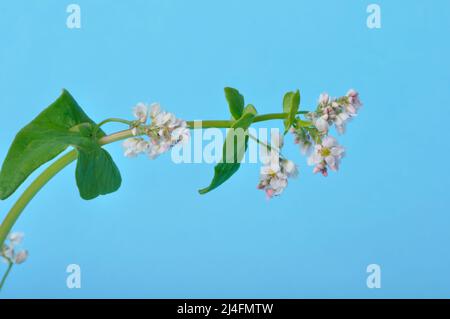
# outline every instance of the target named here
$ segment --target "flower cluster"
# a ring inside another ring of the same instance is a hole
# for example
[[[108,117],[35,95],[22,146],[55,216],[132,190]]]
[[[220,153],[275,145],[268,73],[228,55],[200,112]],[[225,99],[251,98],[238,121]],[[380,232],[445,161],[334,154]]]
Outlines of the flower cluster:
[[[265,164],[260,171],[260,181],[258,185],[258,189],[264,190],[268,199],[280,195],[288,185],[288,178],[298,176],[298,171],[296,166],[293,162],[282,157],[280,153],[284,143],[283,136],[276,132],[272,132],[272,141],[270,151],[263,149],[266,151],[263,157],[263,160]]]
[[[24,233],[12,233],[8,236],[9,244],[5,243],[2,248],[1,255],[6,262],[12,264],[12,263],[16,264],[20,264],[26,261],[28,257],[28,250],[22,250],[16,253],[15,248],[22,243],[24,237]]]
[[[190,133],[186,122],[177,118],[171,113],[163,111],[158,103],[153,104],[149,107],[142,103],[140,103],[133,108],[133,114],[137,120],[133,122],[132,132],[135,136],[143,134],[147,135],[148,140],[140,137],[135,137],[125,140],[123,144],[124,151],[124,155],[128,157],[135,157],[141,154],[147,154],[152,160],[169,150],[178,143],[183,143],[188,141]],[[148,126],[147,123],[150,116],[151,122]]]
[[[333,137],[328,135],[330,127],[334,125],[337,131],[341,134],[345,133],[346,125],[352,118],[356,116],[359,109],[362,105],[358,92],[352,89],[348,91],[347,95],[339,98],[331,98],[326,92],[320,95],[316,111],[308,113],[306,117],[311,125],[305,125],[309,122],[305,122],[291,129],[294,136],[295,143],[300,145],[301,150],[303,154],[307,154],[311,153],[308,158],[308,164],[314,166],[313,173],[320,173],[324,176],[328,176],[328,169],[337,171],[339,167],[340,161],[343,157],[345,152],[344,148],[338,144],[337,140]]]
[[[351,89],[347,94],[348,95],[338,98],[332,98],[326,93],[321,94],[319,98],[317,110],[308,114],[308,116],[321,134],[325,135],[328,133],[329,127],[334,124],[338,132],[341,134],[345,133],[346,124],[351,118],[356,116],[358,110],[362,105],[359,99],[359,95],[355,90]]]

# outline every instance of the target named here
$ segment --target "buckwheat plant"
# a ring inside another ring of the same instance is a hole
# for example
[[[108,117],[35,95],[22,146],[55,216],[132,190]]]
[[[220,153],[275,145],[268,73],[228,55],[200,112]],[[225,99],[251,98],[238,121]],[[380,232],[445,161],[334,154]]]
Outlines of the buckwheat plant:
[[[317,107],[314,111],[300,110],[300,91],[289,92],[284,96],[281,113],[259,114],[252,104],[245,105],[244,97],[235,89],[224,88],[232,119],[223,120],[185,121],[162,109],[160,105],[139,103],[133,109],[133,119],[109,118],[98,123],[89,118],[68,91],[64,90],[58,99],[18,132],[3,163],[0,175],[0,200],[7,200],[31,174],[45,163],[54,160],[23,192],[4,219],[0,227],[0,238],[1,256],[9,265],[1,282],[0,289],[14,265],[22,263],[28,258],[28,252],[24,250],[16,253],[15,249],[24,236],[20,233],[10,233],[15,223],[29,202],[56,174],[73,162],[77,161],[75,172],[76,183],[82,199],[87,200],[118,191],[122,181],[120,172],[110,155],[102,146],[119,141],[123,141],[124,156],[129,157],[144,155],[154,159],[175,147],[189,142],[190,130],[201,128],[228,128],[222,152],[222,160],[216,164],[210,186],[199,190],[199,194],[205,194],[217,188],[238,171],[248,146],[249,137],[264,146],[259,181],[256,188],[263,190],[269,199],[281,195],[288,184],[288,180],[299,175],[296,164],[282,155],[285,134],[291,132],[302,153],[308,156],[308,164],[314,166],[313,172],[327,176],[329,170],[337,171],[345,150],[329,132],[333,124],[340,135],[344,132],[347,124],[357,113],[361,105],[357,91],[351,90],[344,96],[334,99],[325,93],[320,96]],[[282,120],[284,124],[284,134],[271,133],[271,143],[259,140],[248,132],[252,124],[272,120]],[[126,126],[124,130],[108,135],[102,129],[104,125],[112,122],[121,123]],[[241,131],[243,138],[236,138],[234,131]],[[69,148],[72,149],[55,160],[54,159]]]

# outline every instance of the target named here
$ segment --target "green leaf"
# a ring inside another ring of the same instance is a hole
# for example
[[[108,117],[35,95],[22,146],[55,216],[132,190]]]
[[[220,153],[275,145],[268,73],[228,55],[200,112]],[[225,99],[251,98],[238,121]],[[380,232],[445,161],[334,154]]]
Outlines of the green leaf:
[[[107,151],[98,146],[87,149],[79,149],[79,153],[76,171],[76,179],[80,194],[83,199],[88,200],[94,199],[100,195],[104,195],[115,192],[120,188],[122,180],[119,170]]]
[[[51,160],[66,149],[70,145],[84,146],[93,144],[92,138],[81,133],[86,126],[91,126],[95,124],[85,113],[69,93],[64,89],[61,96],[52,104],[42,112],[30,123],[21,130],[16,136],[4,162],[0,174],[0,199],[4,200],[14,193],[17,188],[24,182],[29,175],[42,165]],[[99,137],[103,136],[104,132],[99,132]]]
[[[241,117],[243,113],[245,103],[244,101],[244,97],[240,94],[238,90],[237,90],[233,88],[227,87],[224,90],[226,99],[229,105],[229,108],[230,112],[235,120],[241,118]]]
[[[240,163],[244,157],[248,144],[248,129],[252,123],[257,113],[255,107],[252,105],[248,105],[244,110],[242,116],[236,121],[227,135],[223,148],[223,154],[221,162],[215,166],[213,179],[210,185],[203,189],[199,190],[199,194],[205,194],[215,189],[225,182],[233,175],[237,172],[240,167]],[[240,138],[237,130],[242,129],[245,135],[244,139]],[[227,151],[231,149],[231,152]]]
[[[42,165],[51,160],[70,146],[74,147],[78,152],[78,160],[76,172],[76,178],[81,198],[90,199],[116,191],[121,186],[121,177],[119,171],[108,152],[101,148],[97,140],[106,134],[100,129],[95,138],[93,132],[96,125],[84,112],[67,90],[63,90],[61,96],[18,133],[11,147],[3,164],[0,174],[0,199],[6,199],[24,182],[29,175]]]
[[[300,101],[300,93],[298,89],[296,92],[289,92],[285,94],[283,101],[283,112],[287,114],[288,114],[288,116],[284,121],[285,131],[284,133],[286,134],[295,121],[296,115],[299,109]]]

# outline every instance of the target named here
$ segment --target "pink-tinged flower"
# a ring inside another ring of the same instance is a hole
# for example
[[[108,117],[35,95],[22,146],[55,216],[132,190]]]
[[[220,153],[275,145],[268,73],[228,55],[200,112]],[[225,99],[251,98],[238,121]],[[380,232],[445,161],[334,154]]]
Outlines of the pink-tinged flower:
[[[350,119],[350,115],[347,113],[343,111],[337,115],[334,123],[337,130],[339,134],[341,134],[345,133],[347,121]]]
[[[265,155],[266,158],[263,158],[264,165],[260,168],[260,181],[258,185],[258,189],[264,190],[268,199],[276,196],[280,196],[288,184],[288,179],[292,177],[296,177],[298,174],[297,166],[292,161],[282,158],[280,154],[281,149],[284,143],[282,135],[272,133],[272,142],[270,154]]]
[[[161,107],[159,103],[152,103],[150,107],[150,115],[152,119],[153,120],[161,111]]]
[[[158,142],[152,142],[150,145],[150,146],[147,153],[150,159],[155,159],[162,154],[166,152],[171,148],[171,144],[166,142],[162,142],[156,143]]]
[[[348,100],[351,106],[353,106],[355,109],[355,113],[362,105],[362,104],[359,98],[359,94],[356,90],[352,89],[350,89],[347,94]]]
[[[315,120],[314,125],[320,133],[325,134],[327,134],[329,129],[329,124],[327,120],[326,120],[328,117],[328,115],[323,115]]]
[[[4,261],[10,264],[14,263],[19,264],[25,262],[28,256],[28,251],[22,250],[16,253],[16,246],[20,244],[23,241],[24,235],[23,233],[11,233],[8,237],[9,243],[4,243],[3,247],[1,247],[0,256],[3,257]]]
[[[124,149],[124,155],[131,158],[133,157],[137,157],[139,154],[144,153],[148,150],[150,146],[149,143],[142,138],[130,138],[126,140],[125,140],[122,145]]]
[[[322,105],[327,105],[329,103],[330,99],[330,98],[329,94],[325,92],[325,93],[320,94],[318,101],[319,104]]]
[[[133,109],[133,114],[137,120],[141,123],[146,123],[148,116],[148,107],[143,103],[138,103]]]
[[[13,246],[21,244],[25,236],[23,232],[14,232],[16,233],[11,233],[8,237],[8,238],[10,242]]]
[[[22,250],[15,255],[13,260],[15,264],[21,264],[25,262],[29,255],[27,250]]]
[[[343,157],[345,151],[343,147],[339,145],[336,139],[330,136],[323,137],[322,144],[316,144],[313,152],[308,159],[308,164],[315,166],[313,170],[314,174],[320,172],[326,177],[328,173],[328,168],[332,170],[337,171],[339,167],[340,161]]]
[[[171,134],[171,140],[172,144],[183,143],[185,143],[189,141],[190,135],[190,131],[188,127],[187,126],[186,122],[182,121],[179,125],[178,127],[174,128]]]

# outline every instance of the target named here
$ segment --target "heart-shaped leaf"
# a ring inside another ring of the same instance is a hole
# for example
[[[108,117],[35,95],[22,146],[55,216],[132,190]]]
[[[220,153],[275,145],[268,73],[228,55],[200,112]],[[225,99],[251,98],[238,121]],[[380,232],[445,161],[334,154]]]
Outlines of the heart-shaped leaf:
[[[223,154],[221,162],[215,166],[213,179],[210,185],[203,189],[199,190],[199,194],[205,194],[215,189],[225,182],[233,175],[237,172],[240,167],[240,164],[245,154],[248,143],[248,129],[252,123],[257,113],[253,105],[248,105],[244,110],[242,116],[234,124],[228,133],[223,148]]]
[[[105,195],[116,191],[120,188],[122,179],[121,178],[120,172],[108,152],[100,147],[96,147],[88,149],[79,149],[79,153],[76,171],[76,179],[80,194],[81,197],[86,200],[91,200],[101,195]]]
[[[18,133],[10,148],[0,173],[0,199],[7,199],[24,182],[29,175],[42,165],[51,160],[71,145],[78,150],[78,161],[76,175],[81,197],[85,199],[91,199],[117,190],[121,183],[120,173],[109,155],[98,143],[97,139],[105,135],[101,129],[97,133],[95,138],[92,134],[96,124],[87,116],[68,91],[64,90],[59,98],[41,113]]]
[[[59,98],[41,113],[31,122],[20,131],[16,136],[4,162],[0,174],[0,199],[4,200],[14,193],[17,188],[22,184],[29,175],[42,165],[51,160],[66,149],[70,145],[84,146],[93,144],[92,138],[80,134],[80,128],[84,125],[93,125],[95,124],[85,113],[69,93],[64,89]],[[104,135],[103,131],[98,133],[100,137]]]

